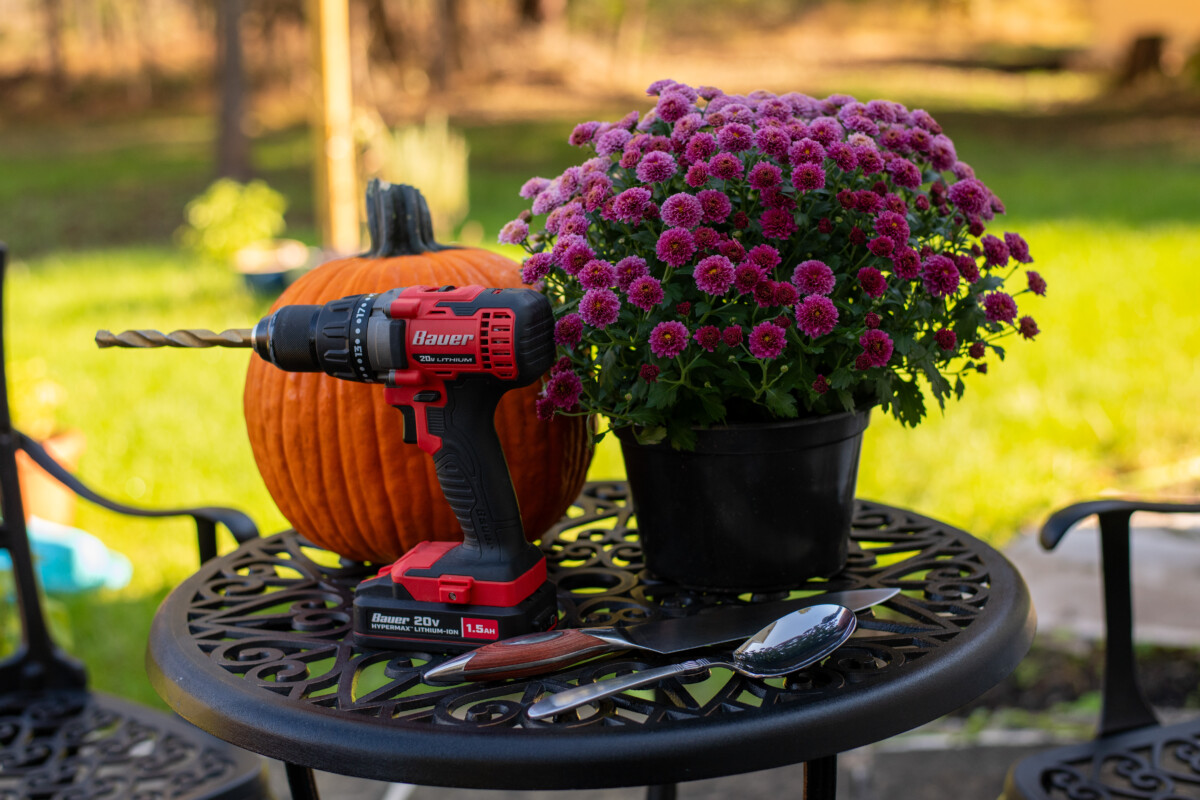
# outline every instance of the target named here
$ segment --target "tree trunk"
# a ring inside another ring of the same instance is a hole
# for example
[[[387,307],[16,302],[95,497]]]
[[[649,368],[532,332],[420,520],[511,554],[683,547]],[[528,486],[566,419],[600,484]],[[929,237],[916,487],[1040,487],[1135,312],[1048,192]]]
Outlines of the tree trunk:
[[[61,94],[66,87],[66,75],[65,62],[62,41],[62,0],[43,0],[42,4],[44,33],[46,40],[49,68],[50,84],[53,91],[57,94]]]
[[[430,71],[431,84],[438,91],[443,91],[448,88],[453,73],[461,68],[463,40],[462,30],[461,5],[460,0],[438,0],[437,9],[438,46],[434,51]]]
[[[247,91],[240,26],[244,0],[217,0],[217,76],[219,101],[216,163],[218,176],[246,182],[251,176],[250,143],[244,124]]]

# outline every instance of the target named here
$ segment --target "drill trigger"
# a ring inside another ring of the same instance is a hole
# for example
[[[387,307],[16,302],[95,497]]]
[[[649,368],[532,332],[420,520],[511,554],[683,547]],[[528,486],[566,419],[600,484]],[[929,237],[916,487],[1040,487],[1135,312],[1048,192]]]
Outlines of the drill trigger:
[[[413,444],[417,443],[417,423],[415,411],[413,407],[409,405],[400,405],[396,406],[401,412],[403,419],[403,441],[407,444]]]

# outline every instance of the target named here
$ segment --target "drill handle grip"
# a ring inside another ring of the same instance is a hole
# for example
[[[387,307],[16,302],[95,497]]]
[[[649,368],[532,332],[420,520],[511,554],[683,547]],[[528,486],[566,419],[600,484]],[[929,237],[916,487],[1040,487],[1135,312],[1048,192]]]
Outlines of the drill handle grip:
[[[446,403],[441,406],[428,406],[425,410],[425,423],[431,436],[440,438],[441,446],[433,454],[436,472],[443,492],[464,531],[463,558],[477,558],[480,562],[523,563],[520,553],[530,547],[525,538],[517,500],[504,454],[494,424],[494,415],[503,391],[486,381],[473,382],[467,378],[460,390],[451,389],[445,393]]]

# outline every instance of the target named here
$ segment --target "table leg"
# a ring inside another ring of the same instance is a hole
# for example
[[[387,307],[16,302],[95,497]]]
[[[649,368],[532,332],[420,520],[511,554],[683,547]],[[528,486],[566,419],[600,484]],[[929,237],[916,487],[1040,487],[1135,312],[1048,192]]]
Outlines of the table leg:
[[[292,800],[319,800],[313,769],[290,763],[285,763],[286,773]]]
[[[836,756],[830,756],[806,762],[804,770],[804,791],[803,796],[805,800],[835,800],[837,771],[837,761]]]
[[[677,794],[677,784],[667,784],[663,785],[647,786],[646,800],[676,800]]]

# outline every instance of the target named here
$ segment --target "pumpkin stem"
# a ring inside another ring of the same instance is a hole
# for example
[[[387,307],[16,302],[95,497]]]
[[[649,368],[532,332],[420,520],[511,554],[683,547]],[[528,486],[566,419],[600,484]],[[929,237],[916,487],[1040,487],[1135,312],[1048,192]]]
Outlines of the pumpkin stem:
[[[426,200],[416,188],[409,185],[388,183],[376,178],[369,181],[367,189],[367,199],[368,225],[371,247],[364,257],[384,258],[434,252],[454,248],[435,242],[431,217]]]

